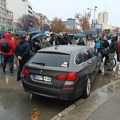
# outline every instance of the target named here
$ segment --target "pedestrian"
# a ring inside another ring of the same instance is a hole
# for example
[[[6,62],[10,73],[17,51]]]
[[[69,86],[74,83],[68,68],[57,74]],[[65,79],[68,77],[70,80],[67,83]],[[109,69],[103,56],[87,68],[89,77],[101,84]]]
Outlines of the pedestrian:
[[[44,36],[43,38],[42,36],[42,39],[39,45],[40,47],[40,49],[48,47],[50,47],[52,45],[48,42],[50,41],[45,40],[48,38]]]
[[[17,74],[17,81],[21,80],[21,72],[23,68],[23,67],[30,57],[30,50],[31,48],[29,42],[28,44],[29,37],[27,34],[26,36],[22,36],[20,37],[20,41],[18,45],[16,47],[15,52],[16,58],[17,58],[19,62]]]
[[[105,38],[101,39],[101,43],[100,52],[102,56],[102,60],[101,60],[103,63],[103,60],[106,56],[107,51],[109,48],[109,44],[108,40],[106,36],[103,37]]]
[[[19,35],[15,35],[13,39],[14,42],[16,46],[17,46],[20,40],[19,37]]]
[[[59,45],[58,37],[56,36],[54,35],[56,34],[51,34],[50,37],[49,43],[52,45]]]
[[[79,41],[78,39],[77,45],[81,45],[85,46],[85,43],[83,38],[79,38]]]
[[[39,45],[41,41],[40,42],[39,38],[35,38],[35,39],[32,46],[32,50],[35,54],[40,48],[40,46]]]
[[[87,43],[87,45],[93,52],[95,45],[95,43],[93,38],[90,38]]]
[[[95,53],[99,53],[100,52],[101,44],[100,38],[96,37],[95,44]]]
[[[13,41],[12,40],[10,33],[5,33],[4,38],[0,43],[0,50],[2,53],[4,58],[3,63],[3,67],[2,74],[5,75],[6,73],[6,66],[8,62],[10,66],[10,76],[14,76],[13,70],[14,66],[14,55],[15,47],[16,47]]]
[[[117,44],[117,48],[116,52],[117,54],[117,61],[120,62],[120,39],[119,37]]]
[[[1,50],[0,52],[0,66],[4,65],[3,64],[3,55]],[[2,38],[0,36],[0,44],[2,42]]]
[[[106,70],[109,71],[113,71],[113,65],[114,67],[113,62],[113,61],[115,54],[115,53],[117,49],[117,43],[118,37],[117,36],[113,36],[113,37],[109,46],[109,50],[108,48],[106,55],[107,53],[107,57],[105,61],[107,62],[105,62],[106,64]]]

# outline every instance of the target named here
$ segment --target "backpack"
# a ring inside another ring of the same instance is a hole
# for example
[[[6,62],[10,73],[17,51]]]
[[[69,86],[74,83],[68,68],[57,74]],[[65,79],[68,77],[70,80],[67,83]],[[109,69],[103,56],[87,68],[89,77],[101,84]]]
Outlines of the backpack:
[[[9,52],[10,51],[10,47],[9,42],[5,41],[4,40],[1,44],[1,51],[4,52]]]

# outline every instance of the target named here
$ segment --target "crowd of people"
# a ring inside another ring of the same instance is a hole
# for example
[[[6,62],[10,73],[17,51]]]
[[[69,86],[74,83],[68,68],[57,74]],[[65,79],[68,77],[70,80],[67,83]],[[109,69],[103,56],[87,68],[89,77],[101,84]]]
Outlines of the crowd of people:
[[[10,75],[13,76],[14,76],[14,61],[19,61],[18,68],[17,77],[17,81],[21,80],[21,72],[25,63],[26,63],[31,56],[33,54],[39,50],[43,48],[48,47],[55,45],[67,45],[74,44],[87,46],[96,54],[100,53],[102,57],[101,59],[103,62],[103,58],[107,58],[107,62],[106,64],[108,72],[113,70],[112,64],[115,53],[117,53],[117,59],[120,63],[120,41],[118,36],[116,35],[109,36],[99,35],[90,35],[83,38],[76,38],[72,35],[66,34],[61,35],[53,34],[53,33],[48,36],[44,36],[40,38],[35,38],[32,42],[31,37],[29,34],[27,34],[23,36],[15,35],[12,33],[9,32],[4,34],[3,38],[1,38],[0,43],[0,59],[2,67],[2,74],[5,75],[6,73],[6,66],[8,62],[10,66]]]

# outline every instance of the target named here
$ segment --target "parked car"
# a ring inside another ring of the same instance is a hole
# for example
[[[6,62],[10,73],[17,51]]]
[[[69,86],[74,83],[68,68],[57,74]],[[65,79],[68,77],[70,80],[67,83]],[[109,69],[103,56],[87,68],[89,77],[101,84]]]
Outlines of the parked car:
[[[85,98],[89,96],[90,95],[91,85],[92,82],[95,78],[100,68],[101,63],[101,59],[99,55],[94,55],[94,54],[87,46],[73,45],[60,45],[58,46],[54,46],[46,48],[40,50],[34,55],[32,57],[25,65],[22,72],[23,72],[23,76],[22,83],[25,91],[30,92],[28,93],[36,94],[47,97],[55,98],[63,100],[73,100],[81,96],[85,97]]]

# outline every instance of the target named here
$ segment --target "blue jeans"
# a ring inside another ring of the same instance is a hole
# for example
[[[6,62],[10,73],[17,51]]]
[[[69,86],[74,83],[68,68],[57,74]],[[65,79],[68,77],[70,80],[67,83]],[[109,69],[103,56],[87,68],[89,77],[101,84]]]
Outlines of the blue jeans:
[[[10,73],[13,73],[14,63],[14,55],[10,55],[8,56],[4,55],[3,68],[3,72],[5,72],[6,67],[7,63],[9,63],[10,69]]]
[[[3,63],[3,56],[1,52],[0,54],[0,65],[4,64]]]

